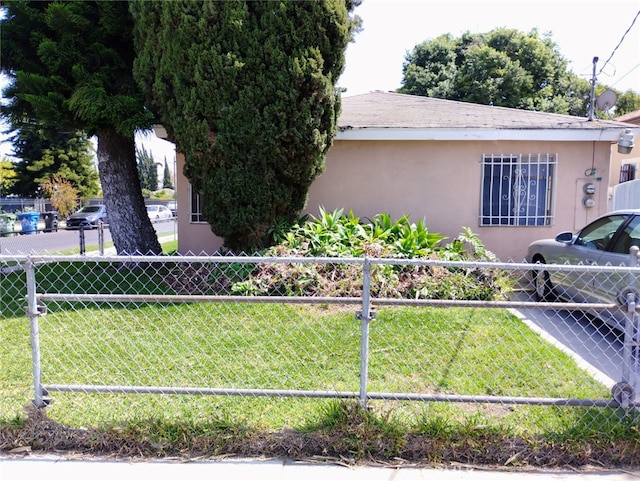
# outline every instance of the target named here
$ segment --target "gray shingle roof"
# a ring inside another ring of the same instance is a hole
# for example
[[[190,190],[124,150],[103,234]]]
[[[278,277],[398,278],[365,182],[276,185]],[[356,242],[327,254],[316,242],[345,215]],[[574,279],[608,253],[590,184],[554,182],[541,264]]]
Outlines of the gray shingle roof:
[[[342,110],[338,124],[341,131],[352,129],[516,129],[589,129],[598,130],[629,127],[629,125],[621,122],[594,119],[590,121],[586,118],[565,115],[476,104],[389,92],[376,91],[369,93],[342,98]]]

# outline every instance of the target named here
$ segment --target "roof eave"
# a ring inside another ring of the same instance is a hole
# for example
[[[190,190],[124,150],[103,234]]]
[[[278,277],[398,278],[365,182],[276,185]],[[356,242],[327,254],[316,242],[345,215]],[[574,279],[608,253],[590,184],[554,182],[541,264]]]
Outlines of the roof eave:
[[[346,128],[342,127],[335,136],[335,140],[375,140],[408,141],[414,140],[423,141],[556,141],[604,141],[617,142],[625,129],[617,127],[598,129],[496,129],[462,128],[453,129],[439,128],[389,128],[369,127]],[[640,127],[630,128],[635,138],[640,132]]]

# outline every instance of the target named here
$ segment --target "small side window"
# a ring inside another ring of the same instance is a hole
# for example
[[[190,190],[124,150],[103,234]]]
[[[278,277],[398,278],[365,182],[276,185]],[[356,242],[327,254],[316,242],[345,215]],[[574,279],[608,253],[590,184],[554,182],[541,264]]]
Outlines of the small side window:
[[[207,221],[201,211],[201,200],[199,192],[198,192],[190,186],[190,217],[191,223],[204,223]]]

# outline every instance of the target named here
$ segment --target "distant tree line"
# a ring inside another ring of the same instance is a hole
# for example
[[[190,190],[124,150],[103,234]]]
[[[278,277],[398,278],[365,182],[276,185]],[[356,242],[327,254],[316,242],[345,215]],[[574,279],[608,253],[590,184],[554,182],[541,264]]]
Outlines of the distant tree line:
[[[556,43],[552,41],[550,36],[540,36],[536,29],[526,33],[514,29],[498,28],[486,33],[466,33],[456,38],[449,34],[443,35],[416,45],[406,56],[403,71],[402,85],[398,92],[416,95],[489,105],[557,113],[584,117],[588,115],[591,99],[591,82],[568,70],[568,61],[562,56]],[[615,107],[615,115],[620,115],[640,109],[640,95],[632,91],[622,92],[612,89],[618,94],[618,100]],[[609,88],[605,84],[596,84],[596,96]],[[597,112],[598,117],[607,118],[610,112]]]

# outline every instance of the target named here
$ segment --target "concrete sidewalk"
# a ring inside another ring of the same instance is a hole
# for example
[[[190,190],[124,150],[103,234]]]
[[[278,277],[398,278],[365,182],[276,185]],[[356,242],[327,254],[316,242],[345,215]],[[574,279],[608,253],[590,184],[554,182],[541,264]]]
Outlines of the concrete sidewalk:
[[[247,479],[266,481],[320,480],[405,481],[431,480],[448,481],[545,481],[549,480],[602,481],[640,481],[640,470],[634,471],[588,469],[576,471],[560,470],[529,470],[473,469],[466,467],[433,468],[364,466],[350,467],[332,464],[300,462],[284,460],[228,459],[209,461],[123,461],[94,458],[69,458],[54,456],[29,455],[25,457],[0,456],[0,481],[45,480],[49,481],[104,480],[142,480],[157,479],[198,481],[203,480],[231,480],[236,481]]]

